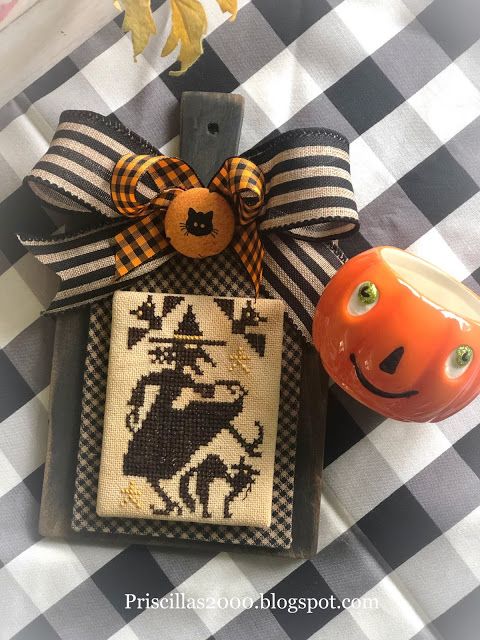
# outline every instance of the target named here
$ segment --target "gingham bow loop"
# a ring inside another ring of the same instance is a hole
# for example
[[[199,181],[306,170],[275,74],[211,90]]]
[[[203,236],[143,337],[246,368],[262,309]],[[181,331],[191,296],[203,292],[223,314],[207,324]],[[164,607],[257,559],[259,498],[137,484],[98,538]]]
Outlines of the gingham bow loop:
[[[261,171],[254,163],[247,159],[240,157],[233,157],[226,160],[216,175],[212,178],[209,188],[216,190],[228,198],[229,196],[233,196],[236,208],[239,213],[239,221],[241,225],[247,226],[252,223],[263,205],[264,201],[264,195],[265,183],[263,175]]]
[[[256,295],[259,295],[263,272],[264,249],[260,237],[256,221],[257,217],[260,213],[264,204],[265,181],[262,171],[251,161],[241,157],[233,157],[226,161],[210,183],[210,188],[218,191],[227,197],[233,195],[235,209],[238,213],[239,228],[234,240],[233,247],[247,270],[255,288]]]
[[[20,241],[42,262],[52,268],[59,276],[60,286],[47,311],[53,313],[87,304],[130,286],[133,280],[161,267],[178,253],[165,238],[163,223],[169,205],[181,191],[202,186],[193,169],[180,159],[166,157],[147,141],[128,129],[114,116],[106,117],[88,111],[66,111],[62,115],[50,147],[24,180],[44,205],[74,215],[97,214],[97,225],[68,234],[54,234],[49,237],[21,237]],[[359,225],[350,174],[348,141],[336,132],[320,128],[292,130],[278,135],[234,158],[227,159],[207,187],[228,199],[235,216],[236,226],[230,248],[237,254],[248,271],[256,293],[268,296],[283,299],[287,312],[301,332],[308,338],[314,310],[323,288],[345,259],[332,240],[355,232]],[[224,273],[212,257],[212,278],[226,279],[229,275]]]
[[[113,203],[120,214],[128,218],[137,218],[136,222],[114,236],[117,247],[115,255],[115,269],[117,277],[122,277],[156,255],[163,255],[170,248],[163,232],[162,217],[176,193],[180,190],[202,186],[193,170],[185,163],[178,159],[165,156],[138,155],[131,153],[121,157],[114,166],[111,179],[111,195]],[[137,188],[145,173],[154,183],[157,193],[149,200],[140,197]]]
[[[111,193],[113,202],[119,213],[127,217],[136,217],[145,213],[151,212],[158,208],[167,207],[171,200],[175,190],[200,187],[201,184],[194,171],[185,163],[179,159],[163,156],[138,155],[130,153],[121,157],[114,166],[111,181]],[[145,203],[141,201],[137,192],[137,186],[146,171],[158,190],[158,194]]]
[[[117,161],[112,172],[111,185],[112,200],[121,216],[137,219],[132,225],[115,235],[116,246],[115,267],[117,276],[122,277],[156,255],[164,255],[170,248],[164,232],[163,217],[177,192],[204,186],[191,167],[180,159],[164,156],[154,156],[126,154]],[[226,161],[208,185],[209,191],[217,191],[233,204],[233,209],[237,215],[237,228],[232,246],[248,271],[258,297],[262,276],[263,248],[255,220],[264,204],[264,180],[262,172],[254,163],[244,158],[234,157]],[[153,181],[157,194],[145,201],[136,190],[145,173]]]

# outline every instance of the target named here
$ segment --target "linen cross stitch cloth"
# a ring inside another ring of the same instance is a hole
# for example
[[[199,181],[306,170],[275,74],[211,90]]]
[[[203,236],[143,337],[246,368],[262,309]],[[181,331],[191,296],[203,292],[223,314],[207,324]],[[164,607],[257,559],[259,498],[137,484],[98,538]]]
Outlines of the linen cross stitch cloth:
[[[104,429],[97,509],[98,515],[139,517],[269,527],[271,519],[272,487],[278,413],[284,304],[275,300],[118,292],[113,299],[112,322]]]

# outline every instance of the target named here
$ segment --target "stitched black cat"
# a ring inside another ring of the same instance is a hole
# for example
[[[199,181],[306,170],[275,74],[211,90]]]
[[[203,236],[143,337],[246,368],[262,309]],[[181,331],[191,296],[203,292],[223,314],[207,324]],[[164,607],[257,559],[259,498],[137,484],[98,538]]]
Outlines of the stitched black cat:
[[[189,235],[190,234],[199,237],[211,235],[214,236],[217,234],[217,230],[213,224],[213,211],[204,212],[198,211],[190,207],[188,211],[188,216],[186,221],[180,224],[181,228],[185,235]]]
[[[196,503],[190,492],[190,481],[196,474],[196,494],[202,507],[202,517],[211,519],[212,515],[208,510],[210,495],[210,488],[215,479],[224,479],[231,487],[231,492],[224,497],[224,518],[231,518],[230,504],[245,490],[245,497],[250,492],[255,481],[255,476],[259,476],[260,472],[252,466],[245,463],[245,457],[241,456],[238,464],[230,465],[233,473],[229,473],[228,467],[217,454],[209,454],[201,463],[191,469],[180,478],[180,496],[191,512],[195,511]]]

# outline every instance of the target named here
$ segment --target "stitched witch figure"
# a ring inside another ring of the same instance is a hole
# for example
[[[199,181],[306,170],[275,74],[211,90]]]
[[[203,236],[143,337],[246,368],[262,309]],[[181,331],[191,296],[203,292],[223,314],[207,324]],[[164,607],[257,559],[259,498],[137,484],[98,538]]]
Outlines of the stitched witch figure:
[[[162,481],[171,479],[186,466],[199,448],[210,443],[217,434],[224,430],[228,431],[251,458],[261,455],[258,449],[263,442],[263,426],[257,421],[258,436],[249,443],[234,426],[233,421],[243,410],[244,398],[248,392],[237,380],[219,380],[214,383],[196,382],[191,372],[199,376],[205,375],[198,361],[210,364],[213,368],[218,366],[205,347],[226,345],[226,341],[206,339],[201,330],[192,306],[188,305],[187,309],[171,338],[149,337],[149,342],[157,345],[147,353],[152,356],[152,362],[162,365],[162,369],[145,374],[138,380],[128,403],[131,408],[126,420],[127,427],[133,434],[123,461],[123,471],[125,475],[145,478],[164,502],[163,508],[150,507],[154,515],[168,515],[175,511],[182,516],[183,506],[171,497],[161,485]],[[197,473],[197,493],[203,506],[203,517],[210,517],[208,510],[209,487],[215,478],[222,477],[228,481],[227,467],[220,459],[216,473],[204,478],[201,471],[206,469],[213,470],[212,459],[207,457],[207,462]],[[180,495],[191,512],[195,509],[195,502],[188,492],[188,483],[192,473],[186,469],[180,480]],[[145,404],[146,389],[151,385],[160,389],[140,426],[140,410]],[[186,389],[194,393],[194,398],[183,408],[174,405]],[[216,393],[222,386],[229,400],[216,400]],[[226,517],[230,517],[227,504],[241,492],[237,489],[235,496],[229,495],[225,502]],[[245,488],[253,483],[254,470],[251,466],[251,477],[244,482]],[[234,490],[238,482],[234,477],[230,485]],[[217,470],[226,468],[219,475]]]

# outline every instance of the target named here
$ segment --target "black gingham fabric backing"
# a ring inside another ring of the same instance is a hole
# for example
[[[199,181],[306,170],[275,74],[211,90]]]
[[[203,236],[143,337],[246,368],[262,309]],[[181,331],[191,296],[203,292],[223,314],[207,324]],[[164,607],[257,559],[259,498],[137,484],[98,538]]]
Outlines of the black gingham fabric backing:
[[[78,459],[72,525],[75,531],[158,536],[195,540],[222,542],[277,548],[288,548],[291,544],[292,516],[295,464],[295,453],[302,351],[300,335],[285,315],[279,414],[274,472],[271,526],[267,529],[126,518],[101,517],[96,514],[97,488],[100,464],[110,336],[111,298],[92,304],[85,367]],[[251,295],[251,286],[242,272],[243,267],[233,252],[229,251],[200,261],[193,261],[178,254],[156,271],[141,278],[131,287],[135,290],[227,296]]]

